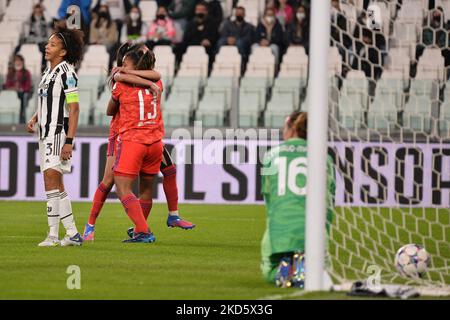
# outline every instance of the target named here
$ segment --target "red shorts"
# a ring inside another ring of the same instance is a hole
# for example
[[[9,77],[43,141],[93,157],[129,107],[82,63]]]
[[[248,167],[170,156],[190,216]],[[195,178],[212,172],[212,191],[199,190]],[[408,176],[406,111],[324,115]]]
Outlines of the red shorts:
[[[115,155],[116,143],[118,134],[116,133],[111,135],[108,138],[107,156],[113,156]]]
[[[118,141],[117,147],[116,160],[113,167],[114,175],[122,175],[135,177],[141,173],[152,175],[157,174],[160,170],[160,165],[162,160],[163,150],[163,144],[161,140],[150,145],[143,144],[131,141]]]

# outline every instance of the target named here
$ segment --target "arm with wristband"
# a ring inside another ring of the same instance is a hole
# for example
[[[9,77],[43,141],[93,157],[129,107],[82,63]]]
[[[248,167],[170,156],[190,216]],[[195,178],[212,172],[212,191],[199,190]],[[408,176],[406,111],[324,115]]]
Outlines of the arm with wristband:
[[[66,137],[65,143],[62,149],[61,154],[61,160],[67,160],[72,157],[73,145],[73,141],[75,137],[78,125],[79,112],[79,104],[78,89],[77,82],[78,84],[78,79],[74,71],[68,71],[62,75],[62,83],[67,105],[69,110],[69,118],[68,131]]]

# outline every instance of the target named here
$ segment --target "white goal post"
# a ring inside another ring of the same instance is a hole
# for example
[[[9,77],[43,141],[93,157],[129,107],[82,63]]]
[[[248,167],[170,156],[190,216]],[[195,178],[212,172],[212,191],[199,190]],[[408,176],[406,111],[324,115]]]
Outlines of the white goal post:
[[[310,48],[309,55],[310,59],[308,93],[310,100],[308,112],[308,147],[307,152],[308,162],[307,177],[315,177],[307,179],[307,202],[305,240],[305,290],[310,291],[324,290],[324,284],[323,280],[325,256],[325,238],[326,196],[326,181],[327,177],[326,168],[328,137],[328,57],[330,38],[330,0],[315,0],[311,1]]]

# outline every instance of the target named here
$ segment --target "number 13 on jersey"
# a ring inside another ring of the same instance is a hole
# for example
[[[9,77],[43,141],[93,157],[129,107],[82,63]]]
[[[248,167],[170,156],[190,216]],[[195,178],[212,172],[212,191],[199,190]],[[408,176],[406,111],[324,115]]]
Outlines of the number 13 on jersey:
[[[149,88],[144,90],[139,90],[138,94],[139,100],[140,116],[140,120],[142,121],[156,119],[157,115],[157,97],[156,95],[152,95],[153,97],[150,103],[149,104],[149,108],[150,112],[145,113],[145,105],[144,94],[147,95],[151,95]]]

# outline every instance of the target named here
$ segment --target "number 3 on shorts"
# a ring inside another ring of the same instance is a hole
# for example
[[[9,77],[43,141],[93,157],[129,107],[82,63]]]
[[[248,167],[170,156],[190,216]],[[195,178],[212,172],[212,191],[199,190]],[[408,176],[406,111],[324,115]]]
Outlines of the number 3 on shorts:
[[[51,155],[53,151],[52,147],[52,143],[47,143],[46,145],[46,149],[48,150],[46,154],[46,156],[50,156]]]

